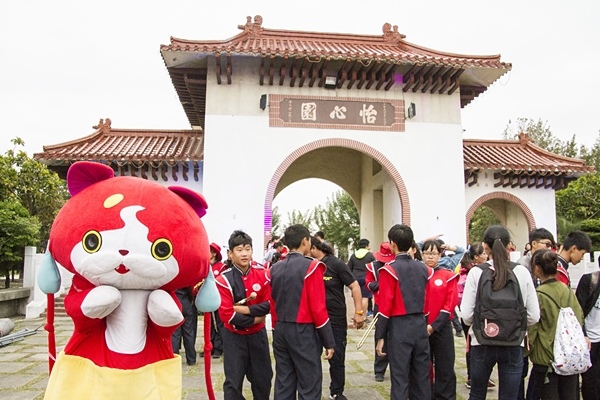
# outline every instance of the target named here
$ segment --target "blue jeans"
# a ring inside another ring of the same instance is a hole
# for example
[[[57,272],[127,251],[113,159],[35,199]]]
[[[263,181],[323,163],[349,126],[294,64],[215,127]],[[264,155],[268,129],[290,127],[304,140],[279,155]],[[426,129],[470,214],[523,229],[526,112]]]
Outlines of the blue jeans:
[[[522,373],[523,365],[523,348],[520,346],[498,346],[476,345],[471,347],[470,351],[471,365],[471,383],[470,400],[481,400],[486,399],[487,389],[487,384],[493,368],[495,364],[498,364],[498,375],[499,381],[498,400],[516,400],[518,396]]]

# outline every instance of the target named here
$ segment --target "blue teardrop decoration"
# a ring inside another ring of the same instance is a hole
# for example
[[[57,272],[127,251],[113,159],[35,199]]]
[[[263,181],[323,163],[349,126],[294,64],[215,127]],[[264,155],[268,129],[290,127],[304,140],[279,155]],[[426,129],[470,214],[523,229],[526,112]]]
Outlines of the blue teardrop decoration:
[[[216,281],[212,271],[209,267],[209,273],[199,291],[196,297],[195,302],[198,312],[211,312],[215,311],[219,308],[221,300],[219,292],[216,285]]]
[[[53,294],[58,292],[60,288],[61,281],[61,277],[55,260],[51,254],[49,250],[46,250],[40,268],[38,276],[38,285],[41,290],[44,294]]]

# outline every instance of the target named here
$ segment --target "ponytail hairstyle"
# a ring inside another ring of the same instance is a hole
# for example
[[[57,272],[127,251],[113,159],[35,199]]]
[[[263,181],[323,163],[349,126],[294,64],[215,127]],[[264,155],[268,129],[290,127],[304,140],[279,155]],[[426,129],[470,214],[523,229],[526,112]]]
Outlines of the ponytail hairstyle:
[[[532,267],[537,266],[542,272],[545,277],[553,276],[557,273],[558,259],[558,255],[552,251],[547,249],[542,249],[535,252],[531,261]]]
[[[492,288],[493,291],[497,291],[501,289],[507,284],[508,276],[511,272],[508,260],[508,254],[507,247],[510,241],[510,235],[508,231],[505,227],[499,225],[495,225],[487,228],[484,234],[483,241],[491,250],[490,256],[493,261],[494,269],[493,275],[494,281]]]
[[[315,236],[311,236],[311,246],[314,246],[317,250],[322,251],[325,255],[329,255],[333,254],[331,247],[327,244],[323,242],[316,237]]]

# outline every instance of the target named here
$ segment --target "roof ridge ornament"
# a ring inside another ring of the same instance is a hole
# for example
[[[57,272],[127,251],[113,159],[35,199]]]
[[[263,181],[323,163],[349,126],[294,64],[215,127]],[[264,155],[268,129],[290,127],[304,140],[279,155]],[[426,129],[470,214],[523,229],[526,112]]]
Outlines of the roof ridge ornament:
[[[254,18],[254,23],[251,16],[247,16],[246,24],[242,25],[238,25],[238,29],[240,29],[247,33],[251,36],[260,36],[262,33],[264,28],[262,27],[263,17],[257,14]]]
[[[92,126],[92,128],[97,130],[101,133],[106,134],[110,133],[111,129],[111,122],[110,118],[106,118],[104,121],[104,119],[100,119],[98,125],[96,125]]]
[[[398,32],[398,26],[396,25],[392,26],[391,24],[386,22],[382,27],[383,33],[383,39],[385,43],[398,43],[402,41],[402,39],[406,38],[406,35],[402,34]]]
[[[523,132],[520,132],[518,136],[520,143],[521,146],[523,147],[527,146],[528,141],[532,141],[528,134]]]

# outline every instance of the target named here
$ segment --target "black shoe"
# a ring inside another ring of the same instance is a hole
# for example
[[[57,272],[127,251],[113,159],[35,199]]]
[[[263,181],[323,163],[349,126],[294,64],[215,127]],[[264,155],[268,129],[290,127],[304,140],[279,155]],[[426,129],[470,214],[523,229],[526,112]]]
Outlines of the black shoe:
[[[203,351],[198,353],[198,357],[203,358],[204,358],[204,352]]]
[[[379,374],[375,374],[375,381],[378,382],[383,382],[384,380],[384,375],[381,373],[377,373]]]
[[[213,355],[212,353],[212,359],[217,359],[221,358],[222,354],[218,353],[214,353]]]
[[[462,331],[457,331],[455,335],[457,337],[463,337]]]
[[[187,364],[188,366],[192,366],[196,364],[196,362],[189,362],[188,360]]]
[[[329,399],[334,400],[348,400],[346,396],[342,394],[333,394],[329,396]]]

